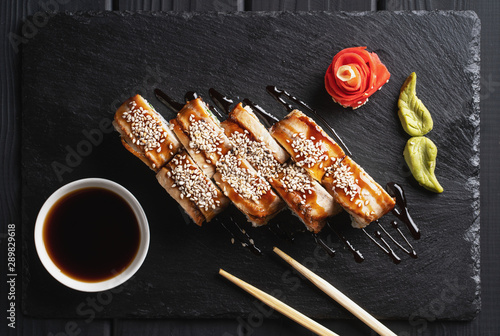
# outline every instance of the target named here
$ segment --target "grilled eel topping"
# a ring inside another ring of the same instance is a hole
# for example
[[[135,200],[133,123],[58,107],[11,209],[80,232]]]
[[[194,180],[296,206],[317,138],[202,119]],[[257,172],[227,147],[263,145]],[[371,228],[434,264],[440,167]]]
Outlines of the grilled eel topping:
[[[192,156],[200,167],[211,166],[215,168],[214,180],[224,193],[235,205],[241,211],[246,215],[249,221],[256,225],[264,225],[283,208],[284,204],[271,188],[268,182],[259,175],[247,160],[236,154],[232,144],[220,127],[218,121],[211,113],[201,99],[197,98],[188,102],[176,117],[177,129],[174,125],[176,132],[182,132],[188,141],[187,146],[198,156]]]
[[[195,222],[196,224],[201,225],[205,219],[208,222],[228,205],[229,201],[215,185],[198,167],[184,150],[178,154],[163,168],[157,173],[157,178],[160,183],[175,200],[179,203]]]
[[[123,146],[140,159],[152,169],[157,171],[168,162],[169,162],[181,146],[179,142],[173,134],[164,118],[158,113],[154,109],[143,97],[137,95],[127,100],[115,113],[113,124],[116,130],[120,133]]]
[[[275,124],[271,130],[273,136],[280,142],[290,155],[318,180],[334,198],[351,216],[353,227],[362,228],[381,217],[391,210],[395,204],[394,199],[387,194],[384,189],[355,162],[345,154],[335,141],[330,138],[313,120],[298,110],[294,110],[283,119]]]
[[[276,142],[254,114],[249,107],[243,107],[240,102],[229,114],[229,118],[221,124],[238,153],[250,163],[270,184],[286,203],[291,210],[305,225],[311,232],[318,232],[325,226],[326,218],[341,211],[340,206],[334,202],[333,197],[313,179],[305,169],[288,160],[289,156]]]

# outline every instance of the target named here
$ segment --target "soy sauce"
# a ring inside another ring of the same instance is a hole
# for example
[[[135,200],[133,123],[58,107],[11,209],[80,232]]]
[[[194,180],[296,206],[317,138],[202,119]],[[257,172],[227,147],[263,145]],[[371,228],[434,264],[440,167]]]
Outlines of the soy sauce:
[[[104,188],[91,187],[73,191],[53,205],[46,218],[43,233],[43,239],[49,256],[64,274],[76,280],[87,282],[97,282],[109,279],[120,273],[128,267],[138,252],[140,241],[140,234],[138,221],[132,209],[122,197],[115,193]]]

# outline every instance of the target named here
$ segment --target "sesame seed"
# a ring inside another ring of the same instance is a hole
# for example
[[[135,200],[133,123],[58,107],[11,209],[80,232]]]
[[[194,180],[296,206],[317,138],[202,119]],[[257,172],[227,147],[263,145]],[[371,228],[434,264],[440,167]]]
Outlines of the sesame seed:
[[[171,172],[171,176],[175,183],[171,186],[179,188],[181,200],[182,199],[186,198],[195,203],[198,207],[207,211],[210,209],[216,209],[216,206],[220,204],[220,201],[216,200],[217,194],[217,189],[204,173],[185,155],[177,155],[172,161],[175,165]]]
[[[289,192],[299,192],[304,193],[303,198],[306,197],[305,193],[312,194],[313,187],[312,186],[312,179],[305,169],[296,165],[292,163],[285,163],[281,168],[279,172],[279,180],[288,191]]]
[[[233,146],[235,154],[240,156],[245,159],[257,170],[259,174],[267,180],[275,178],[280,164],[274,157],[262,140],[256,141],[252,140],[249,136],[248,131],[244,133],[236,131],[230,135],[229,139]]]
[[[129,110],[123,113],[122,117],[126,122],[130,124],[132,142],[137,145],[143,147],[146,152],[159,147],[161,142],[165,141],[167,134],[164,130],[166,126],[162,121],[158,122],[153,120],[156,113],[154,110],[144,109],[141,107],[137,108],[137,104],[134,100],[129,103]],[[157,149],[156,151],[159,153],[162,151]]]
[[[333,180],[333,187],[336,188],[342,189],[347,196],[349,197],[352,202],[354,198],[358,194],[358,190],[360,189],[355,180],[352,172],[349,167],[342,162],[343,158],[338,158],[329,168],[328,166],[325,176],[332,176]],[[361,206],[358,202],[358,208],[362,206],[363,202],[361,200]]]
[[[322,141],[314,142],[310,139],[307,139],[303,132],[302,133],[294,134],[292,143],[290,143],[295,154],[296,152],[295,159],[299,166],[306,166],[309,168],[311,168],[320,161],[321,161],[324,154],[323,143]]]
[[[200,151],[204,151],[206,153],[213,153],[218,151],[220,145],[224,143],[224,137],[222,132],[215,129],[203,119],[196,121],[193,115],[189,116],[190,124],[188,130],[190,140],[189,146],[194,149],[196,149],[196,152]]]
[[[261,176],[250,171],[242,166],[242,160],[231,151],[228,152],[228,153],[222,156],[216,164],[217,170],[221,175],[222,181],[226,182],[240,195],[244,198],[256,201],[270,190],[270,185]]]

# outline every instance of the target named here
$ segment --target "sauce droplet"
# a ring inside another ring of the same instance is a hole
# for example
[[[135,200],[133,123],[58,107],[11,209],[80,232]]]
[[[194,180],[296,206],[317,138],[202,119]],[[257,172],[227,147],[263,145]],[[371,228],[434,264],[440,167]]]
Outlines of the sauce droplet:
[[[323,248],[323,250],[327,252],[327,253],[330,257],[334,257],[336,252],[335,251],[335,250],[328,246],[316,233],[312,233],[312,235],[317,245],[318,245]]]
[[[195,92],[193,91],[190,91],[186,92],[186,93],[184,97],[185,101],[188,102],[192,100],[196,99],[200,96]]]
[[[383,247],[378,241],[376,241],[363,227],[362,231],[369,237],[371,241],[377,245],[384,253],[390,256],[395,264],[400,264],[401,260],[391,248],[389,245],[382,236],[380,231],[376,230],[375,235],[376,237],[381,240],[384,245]]]
[[[226,96],[223,95],[219,92],[213,88],[209,88],[209,95],[210,97],[217,107],[221,109],[225,114],[229,114],[231,110],[231,106],[234,102],[234,101]]]
[[[365,260],[363,256],[360,251],[354,248],[354,247],[341,232],[336,229],[329,223],[327,223],[328,227],[339,237],[351,252],[356,262],[359,263],[363,262]]]
[[[161,90],[157,88],[154,91],[155,95],[160,102],[161,102],[171,110],[176,113],[180,111],[183,108],[184,104],[182,104],[176,101],[169,96]]]
[[[377,219],[376,223],[391,240],[397,246],[404,252],[413,258],[417,258],[418,256],[412,245],[409,242],[402,232],[399,228],[397,223],[396,221],[392,221],[391,223],[392,227],[396,230],[406,243],[407,245],[410,249],[409,250],[403,246],[397,241],[395,239],[392,235],[388,233],[386,229],[385,229]]]
[[[420,239],[421,234],[419,229],[416,224],[413,220],[409,213],[407,206],[407,202],[403,188],[398,184],[394,182],[390,182],[386,184],[386,189],[390,196],[396,198],[396,206],[392,211],[393,214],[404,223],[405,223],[408,228],[414,239]]]
[[[238,225],[238,223],[229,215],[229,222],[233,224],[237,228],[238,232],[235,232],[231,229],[224,223],[224,219],[219,220],[222,226],[228,231],[232,238],[238,240],[242,246],[250,250],[253,254],[261,256],[263,252],[256,246],[254,241],[248,233]]]

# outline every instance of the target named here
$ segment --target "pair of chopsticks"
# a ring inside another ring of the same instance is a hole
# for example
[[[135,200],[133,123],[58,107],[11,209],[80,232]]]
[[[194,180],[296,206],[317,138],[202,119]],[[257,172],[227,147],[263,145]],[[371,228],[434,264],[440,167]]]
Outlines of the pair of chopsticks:
[[[320,289],[336,301],[380,335],[396,336],[396,334],[389,329],[341,292],[329,283],[308,269],[276,247],[272,250]],[[272,296],[245,282],[221,269],[220,268],[219,273],[226,278],[252,295],[262,301],[267,305],[313,332],[319,335],[339,336],[337,334],[328,329]]]

